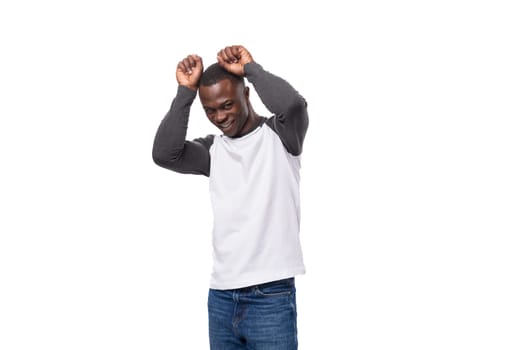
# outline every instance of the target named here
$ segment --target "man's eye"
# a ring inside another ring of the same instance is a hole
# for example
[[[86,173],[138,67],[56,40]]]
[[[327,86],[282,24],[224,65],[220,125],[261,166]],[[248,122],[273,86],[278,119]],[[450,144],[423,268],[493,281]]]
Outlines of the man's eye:
[[[205,109],[205,113],[208,115],[212,115],[214,112],[214,110],[210,109]]]
[[[233,103],[229,102],[224,105],[224,109],[228,110],[232,108],[233,107]]]

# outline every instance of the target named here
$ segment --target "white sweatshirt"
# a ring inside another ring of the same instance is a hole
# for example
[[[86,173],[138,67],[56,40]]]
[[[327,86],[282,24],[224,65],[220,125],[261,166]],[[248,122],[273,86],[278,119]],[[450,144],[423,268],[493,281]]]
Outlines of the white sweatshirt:
[[[214,265],[211,280],[211,289],[233,289],[285,278],[305,273],[299,237],[300,213],[299,182],[300,157],[289,154],[276,133],[264,122],[259,127],[241,138],[230,138],[226,136],[216,136],[210,150],[211,161],[210,178],[210,194],[214,216],[213,239]]]

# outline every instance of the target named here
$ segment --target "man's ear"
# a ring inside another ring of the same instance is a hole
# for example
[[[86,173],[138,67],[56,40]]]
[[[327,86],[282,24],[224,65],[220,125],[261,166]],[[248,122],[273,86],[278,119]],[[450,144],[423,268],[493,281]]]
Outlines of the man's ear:
[[[249,99],[249,88],[247,85],[244,89],[244,94],[246,99]]]

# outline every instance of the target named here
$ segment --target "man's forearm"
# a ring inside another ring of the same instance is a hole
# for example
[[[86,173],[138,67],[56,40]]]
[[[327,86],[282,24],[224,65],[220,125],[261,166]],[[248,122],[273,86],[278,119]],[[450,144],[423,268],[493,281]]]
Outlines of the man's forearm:
[[[261,100],[269,111],[275,115],[275,118],[270,118],[269,122],[273,130],[278,134],[289,153],[296,156],[301,154],[303,142],[305,137],[309,122],[306,100],[287,82],[283,79],[263,70],[261,66],[255,63],[250,63],[245,65],[245,75],[249,81],[253,84]]]
[[[261,100],[268,110],[275,114],[286,114],[288,111],[302,108],[306,108],[306,103],[303,97],[285,80],[271,73],[264,70],[258,63],[252,62],[244,66],[245,75],[249,82],[252,83]]]
[[[155,162],[161,166],[165,166],[169,163],[177,162],[182,157],[188,124],[190,109],[193,102],[196,96],[196,92],[183,86],[179,86],[176,97],[173,101],[170,109],[162,121],[157,131],[154,142],[152,155]]]

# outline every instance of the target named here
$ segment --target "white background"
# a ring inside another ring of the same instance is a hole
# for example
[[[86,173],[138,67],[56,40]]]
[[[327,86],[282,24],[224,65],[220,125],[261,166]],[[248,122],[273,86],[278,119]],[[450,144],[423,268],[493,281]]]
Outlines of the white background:
[[[208,348],[206,299],[211,267],[211,214],[206,177],[175,174],[154,165],[150,153],[155,131],[176,92],[175,68],[178,60],[191,53],[200,53],[206,66],[214,62],[216,51],[230,44],[243,44],[264,67],[292,83],[308,100],[311,122],[304,148],[302,175],[302,238],[307,274],[297,278],[299,337],[301,349],[525,349],[525,185],[525,82],[525,14],[516,1],[325,1],[313,3],[277,1],[253,2],[187,1],[3,1],[0,7],[0,163],[0,349],[204,349]],[[215,132],[196,102],[187,137],[192,138]],[[258,113],[267,112],[255,100]]]

